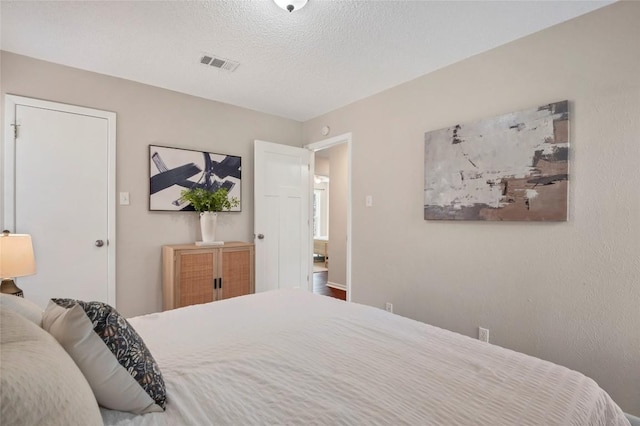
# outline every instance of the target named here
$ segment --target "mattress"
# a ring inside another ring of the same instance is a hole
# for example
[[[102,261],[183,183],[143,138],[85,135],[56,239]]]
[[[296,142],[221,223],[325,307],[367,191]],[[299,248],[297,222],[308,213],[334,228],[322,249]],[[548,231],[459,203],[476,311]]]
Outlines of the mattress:
[[[489,425],[493,426],[508,425],[629,425],[622,411],[594,381],[580,373],[561,366],[370,307],[311,294],[302,290],[277,290],[133,318],[129,321],[142,337],[161,368],[167,387],[167,408],[165,412],[137,415],[101,409],[105,425]]]

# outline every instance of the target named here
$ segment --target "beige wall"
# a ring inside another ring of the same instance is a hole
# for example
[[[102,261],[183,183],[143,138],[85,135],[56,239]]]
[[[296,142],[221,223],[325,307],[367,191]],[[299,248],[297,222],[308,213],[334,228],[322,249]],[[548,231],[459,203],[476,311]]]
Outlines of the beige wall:
[[[477,338],[477,326],[490,328],[492,342],[570,367],[591,376],[628,412],[640,415],[640,48],[640,2],[621,2],[477,56],[304,123],[305,143],[321,140],[320,127],[330,125],[333,134],[353,132],[353,230],[352,299],[357,302],[383,307],[386,301],[392,302],[397,313]],[[424,132],[565,99],[571,101],[570,218],[567,223],[499,223],[423,221]],[[366,194],[373,194],[373,208],[363,206]]]
[[[319,155],[315,155],[314,162],[314,173],[317,175],[326,176],[330,176],[330,163],[329,158],[321,157]]]
[[[7,93],[117,112],[117,191],[130,191],[130,206],[117,206],[117,307],[126,317],[161,310],[161,245],[190,242],[200,238],[196,212],[148,212],[148,144],[154,144],[189,148],[242,156],[242,213],[224,213],[219,220],[217,237],[224,240],[253,241],[253,140],[258,139],[299,146],[301,142],[302,123],[129,81],[45,62],[2,51],[1,80],[2,95]]]

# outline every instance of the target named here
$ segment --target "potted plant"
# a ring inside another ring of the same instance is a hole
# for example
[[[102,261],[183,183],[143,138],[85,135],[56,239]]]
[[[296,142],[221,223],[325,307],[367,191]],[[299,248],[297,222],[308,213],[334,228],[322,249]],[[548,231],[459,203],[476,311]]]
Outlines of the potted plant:
[[[217,220],[217,212],[228,211],[233,207],[239,206],[239,200],[235,197],[229,198],[227,189],[222,188],[212,191],[198,187],[181,191],[181,200],[188,202],[200,215],[200,220],[202,239],[203,243],[210,243],[215,241],[215,235]]]

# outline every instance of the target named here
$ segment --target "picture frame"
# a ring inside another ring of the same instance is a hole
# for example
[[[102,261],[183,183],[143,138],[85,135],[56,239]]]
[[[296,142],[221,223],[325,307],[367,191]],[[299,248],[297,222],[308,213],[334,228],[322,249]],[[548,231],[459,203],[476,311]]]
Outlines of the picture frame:
[[[212,191],[222,188],[226,188],[229,194],[229,198],[236,197],[239,201],[239,206],[230,208],[232,212],[240,212],[242,205],[242,185],[241,174],[242,157],[233,155],[149,144],[149,211],[194,211],[193,207],[187,202],[181,202],[181,191],[192,188],[199,187]]]
[[[425,133],[425,191],[424,220],[540,221],[547,222],[568,221],[569,143],[569,102],[564,100],[469,123],[461,124]]]

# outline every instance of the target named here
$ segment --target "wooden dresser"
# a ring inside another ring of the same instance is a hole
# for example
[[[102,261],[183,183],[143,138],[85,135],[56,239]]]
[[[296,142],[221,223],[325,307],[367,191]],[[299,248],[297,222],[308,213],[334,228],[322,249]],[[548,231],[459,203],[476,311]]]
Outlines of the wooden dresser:
[[[254,244],[242,242],[226,242],[222,246],[198,246],[194,244],[172,245],[162,246],[163,266],[163,309],[167,310],[190,305],[214,301],[247,294],[254,293]]]

